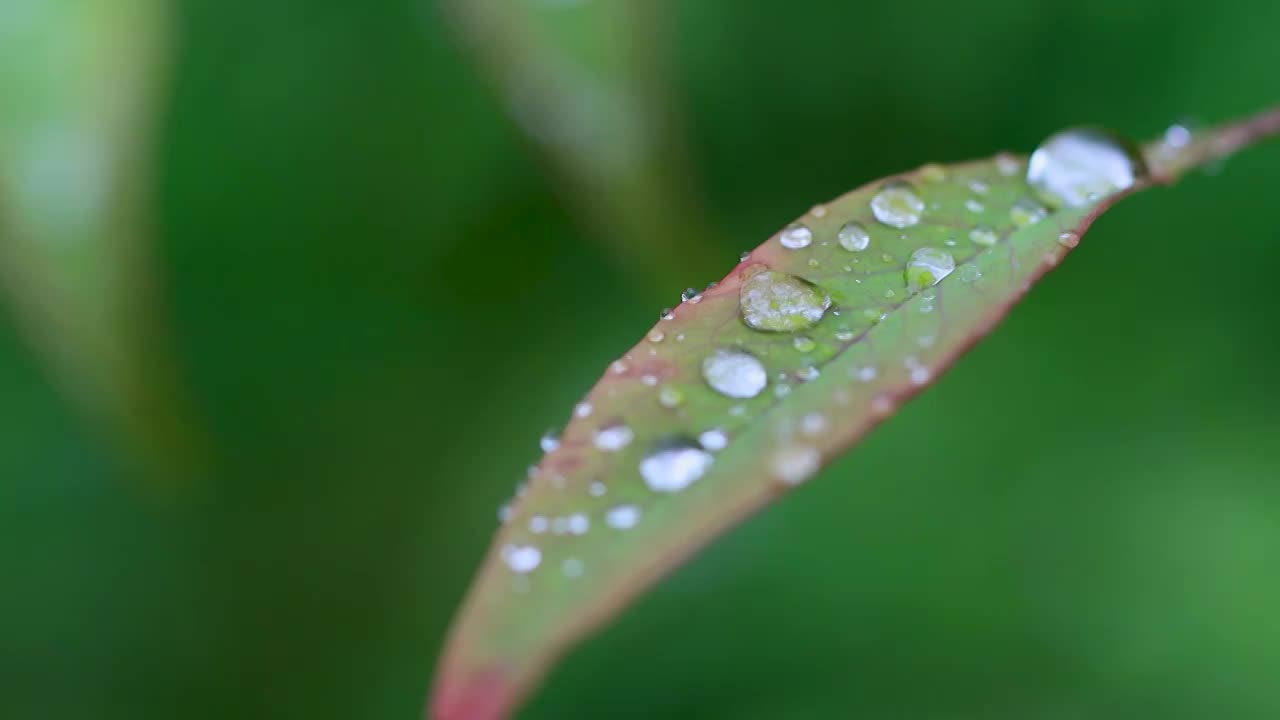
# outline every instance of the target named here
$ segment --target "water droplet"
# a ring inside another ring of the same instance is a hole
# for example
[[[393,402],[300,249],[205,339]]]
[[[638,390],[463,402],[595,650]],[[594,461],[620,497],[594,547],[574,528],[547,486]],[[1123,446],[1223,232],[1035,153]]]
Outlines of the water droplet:
[[[984,205],[976,199],[971,198],[965,201],[965,206],[968,211],[975,213],[982,213],[985,209]]]
[[[796,336],[793,340],[793,345],[796,350],[802,353],[808,353],[812,351],[816,348],[816,342],[810,338],[805,336]]]
[[[589,519],[587,515],[579,512],[569,515],[566,519],[566,524],[568,533],[574,535],[584,535],[589,531],[590,523]]]
[[[816,218],[822,219],[827,213],[827,208],[821,204],[817,204],[812,207],[810,213]]]
[[[510,521],[514,511],[510,504],[502,504],[498,510],[498,519],[501,524],[505,524]]]
[[[820,375],[820,372],[816,366],[807,366],[802,368],[796,373],[798,378],[807,382],[817,379]]]
[[[717,428],[705,431],[699,435],[698,439],[703,448],[711,452],[717,452],[725,448],[728,443],[728,436],[722,429]]]
[[[647,338],[651,343],[660,343],[666,338],[662,330],[654,329],[648,333]]]
[[[1017,174],[1021,171],[1022,163],[1017,157],[1012,154],[1005,152],[1001,152],[995,156],[995,163],[998,171],[1001,175],[1008,176],[1012,176]]]
[[[817,286],[793,275],[774,271],[761,271],[751,276],[740,289],[739,305],[744,322],[753,329],[774,332],[792,332],[814,326],[820,321],[832,302],[829,295]]]
[[[974,179],[969,182],[969,189],[976,194],[981,195],[985,195],[989,192],[989,187],[987,183],[980,179]]]
[[[681,295],[681,301],[695,303],[701,300],[701,295],[699,291],[694,288],[686,288]]]
[[[789,225],[780,233],[779,238],[780,243],[786,248],[795,250],[807,247],[812,243],[812,231],[806,226],[799,223],[794,223]]]
[[[946,169],[940,165],[935,163],[931,163],[920,167],[920,177],[926,181],[933,183],[945,181],[947,177]]]
[[[870,234],[863,225],[855,221],[850,221],[842,226],[837,234],[837,240],[841,247],[852,252],[862,252],[868,248],[870,241]]]
[[[530,518],[528,525],[529,531],[535,534],[540,534],[547,531],[549,525],[549,521],[545,516],[535,515]]]
[[[873,214],[878,221],[886,225],[897,228],[907,228],[919,223],[925,207],[923,201],[917,194],[913,186],[905,181],[890,181],[871,199],[871,207]]]
[[[590,416],[593,411],[593,405],[589,402],[580,402],[575,407],[574,414],[579,418],[585,418]]]
[[[826,431],[828,424],[827,418],[819,413],[807,413],[801,420],[801,433],[808,435],[818,435]]]
[[[568,558],[563,561],[561,568],[563,575],[567,578],[574,579],[580,577],[583,573],[585,568],[582,560],[578,558]]]
[[[865,366],[857,369],[854,373],[856,379],[862,382],[869,382],[875,379],[877,372],[875,366]]]
[[[837,341],[844,342],[848,342],[854,340],[856,336],[851,330],[841,330],[836,332],[834,336]],[[868,310],[867,313],[874,313],[876,317],[879,317],[879,311]]]
[[[931,376],[930,370],[924,366],[915,357],[907,357],[904,362],[904,366],[909,372],[910,381],[915,385],[919,386],[928,382]]]
[[[626,373],[628,369],[628,366],[626,362],[622,360],[616,360],[611,364],[610,369],[613,374],[621,375]]]
[[[541,437],[539,441],[539,446],[544,453],[549,453],[558,449],[560,445],[558,434],[554,429],[548,429]]]
[[[615,424],[596,431],[594,441],[597,448],[607,452],[616,452],[626,447],[634,437],[634,433],[626,424]]]
[[[605,521],[608,526],[615,529],[629,529],[634,527],[638,522],[640,515],[640,511],[638,507],[634,505],[626,504],[613,507],[606,511],[605,517]]]
[[[1080,236],[1073,232],[1063,232],[1058,237],[1059,244],[1068,248],[1073,248],[1077,247],[1080,241]]]
[[[599,497],[604,495],[607,491],[607,486],[602,482],[598,481],[594,481],[589,484],[588,490],[589,494],[594,497]]]
[[[501,553],[502,559],[511,570],[520,574],[531,572],[540,564],[542,557],[541,551],[537,547],[530,545],[522,545],[508,544],[503,546]]]
[[[678,439],[664,443],[645,457],[640,463],[639,470],[647,486],[655,492],[669,493],[682,491],[703,476],[713,463],[713,457],[693,441]]]
[[[994,246],[998,241],[998,236],[992,227],[984,225],[979,225],[970,230],[969,235],[970,240],[976,244],[986,246]]]
[[[660,312],[660,320],[667,321],[671,321],[675,319],[674,312],[672,308],[663,308]]]
[[[914,290],[919,290],[936,284],[949,275],[955,268],[955,261],[951,254],[944,250],[928,247],[923,247],[913,252],[907,264],[905,275],[908,286]]]
[[[1026,227],[1038,223],[1048,215],[1048,209],[1036,202],[1028,198],[1021,198],[1015,202],[1010,211],[1010,220],[1019,228]]]
[[[771,460],[771,468],[774,475],[785,483],[791,485],[796,485],[808,479],[818,470],[821,460],[821,455],[816,448],[798,445],[789,445],[776,451]]]
[[[1129,188],[1146,174],[1145,165],[1138,150],[1130,143],[1107,131],[1095,128],[1075,128],[1060,132],[1043,141],[1032,154],[1028,166],[1026,179],[1042,200],[1052,206],[1083,207],[1097,199]]]
[[[783,383],[775,384],[774,391],[775,397],[780,399],[786,397],[791,393],[792,389],[788,384]]]
[[[685,396],[683,392],[675,387],[665,386],[659,390],[658,398],[659,402],[663,407],[670,408],[676,408],[683,404],[685,400]]]
[[[755,397],[767,386],[767,374],[761,362],[751,354],[742,351],[721,349],[704,359],[702,367],[703,377],[711,388],[728,397],[743,399]]]
[[[960,278],[963,282],[970,283],[982,278],[982,274],[979,268],[972,263],[961,266],[960,271]]]

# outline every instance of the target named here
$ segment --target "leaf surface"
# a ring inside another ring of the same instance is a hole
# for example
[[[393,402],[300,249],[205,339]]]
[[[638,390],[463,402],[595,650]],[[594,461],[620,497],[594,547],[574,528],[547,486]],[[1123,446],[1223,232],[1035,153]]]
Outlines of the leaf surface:
[[[610,367],[577,407],[509,510],[457,620],[437,677],[432,712],[441,720],[503,718],[566,648],[715,536],[807,479],[950,366],[955,358],[993,328],[1035,281],[1065,258],[1098,215],[1124,196],[1280,129],[1280,115],[1274,112],[1199,137],[1174,133],[1140,153],[1119,143],[1081,168],[1067,156],[1081,143],[1110,142],[1108,134],[1068,133],[1049,139],[1031,166],[1056,170],[1029,185],[1027,157],[1008,155],[946,167],[934,165],[868,184],[830,203],[817,206],[749,254],[715,287],[687,298]]]

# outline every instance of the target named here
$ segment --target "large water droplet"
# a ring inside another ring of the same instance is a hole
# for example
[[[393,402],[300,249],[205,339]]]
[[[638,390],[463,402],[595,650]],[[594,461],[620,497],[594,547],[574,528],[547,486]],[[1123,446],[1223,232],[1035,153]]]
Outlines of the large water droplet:
[[[868,248],[870,241],[870,235],[864,226],[854,220],[842,226],[837,234],[838,243],[846,250],[853,252],[862,252]]]
[[[789,249],[801,249],[809,246],[812,242],[812,231],[806,226],[799,223],[794,223],[789,225],[780,233],[779,238],[780,243],[785,247]]]
[[[820,321],[831,303],[830,296],[819,287],[802,279],[786,273],[771,271],[761,271],[751,276],[742,286],[740,293],[740,309],[744,322],[753,329],[774,332],[792,332],[812,327]]]
[[[501,549],[501,556],[503,560],[511,570],[517,573],[527,573],[532,571],[541,563],[542,553],[536,546],[508,544]]]
[[[904,181],[893,181],[886,184],[872,199],[870,204],[873,214],[878,221],[886,225],[897,228],[906,228],[918,224],[926,206],[911,184]]]
[[[1074,128],[1055,134],[1040,144],[1031,156],[1027,171],[1027,180],[1043,201],[1054,207],[1082,207],[1115,192],[1127,189],[1146,174],[1145,164],[1138,150],[1130,143],[1104,130],[1093,128]]]
[[[607,452],[615,452],[624,448],[632,441],[634,434],[631,428],[624,424],[617,424],[596,430],[594,441],[597,448]]]
[[[905,276],[908,286],[914,290],[918,290],[935,285],[955,270],[955,261],[952,255],[944,250],[928,247],[923,247],[913,252],[907,264]]]
[[[650,489],[659,492],[669,493],[682,491],[703,476],[713,463],[713,457],[694,442],[681,439],[666,443],[652,452],[641,461],[639,468],[641,475]]]
[[[752,355],[743,351],[729,350],[718,350],[704,360],[702,368],[704,380],[715,390],[728,397],[741,399],[752,398],[759,394],[767,384],[767,374],[761,362]]]

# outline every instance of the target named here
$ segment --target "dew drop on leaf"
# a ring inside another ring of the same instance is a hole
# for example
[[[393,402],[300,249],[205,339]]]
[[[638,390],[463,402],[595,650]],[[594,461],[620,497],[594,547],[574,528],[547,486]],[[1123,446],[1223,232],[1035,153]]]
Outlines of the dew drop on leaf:
[[[792,332],[812,327],[820,321],[831,303],[830,296],[816,285],[787,273],[765,270],[753,275],[742,284],[739,297],[739,304],[743,321],[753,329],[771,332]]]
[[[1014,203],[1010,210],[1010,218],[1014,225],[1020,228],[1036,224],[1048,216],[1048,210],[1037,202],[1028,198],[1021,198]]]
[[[638,522],[640,515],[640,511],[638,507],[634,505],[626,504],[616,506],[606,511],[605,516],[605,521],[608,526],[615,529],[629,529],[635,526]]]
[[[998,237],[994,229],[989,226],[983,225],[979,225],[971,229],[969,233],[970,240],[976,244],[984,246],[994,246],[998,240]]]
[[[558,449],[560,445],[558,434],[555,430],[549,429],[541,437],[539,441],[540,449],[545,453],[549,453]]]
[[[816,348],[816,342],[812,339],[806,336],[796,336],[793,340],[793,347],[799,352],[804,353],[808,353],[812,351]]]
[[[1026,179],[1042,200],[1052,206],[1082,207],[1110,194],[1127,189],[1146,175],[1145,165],[1138,150],[1131,144],[1104,130],[1093,128],[1074,128],[1052,135],[1040,144],[1032,154],[1028,164]]]
[[[785,483],[791,485],[799,484],[810,477],[818,470],[821,460],[821,456],[818,450],[812,447],[800,445],[788,445],[776,451],[771,460],[770,466],[774,475]]]
[[[727,434],[722,430],[717,428],[705,431],[698,436],[698,439],[703,448],[712,452],[717,452],[725,448],[728,443],[728,439]]]
[[[647,486],[655,492],[669,493],[682,491],[703,476],[713,463],[713,457],[695,442],[683,439],[665,442],[648,454],[640,463],[639,470]]]
[[[851,252],[862,252],[868,248],[870,241],[870,234],[863,225],[855,221],[850,221],[841,227],[837,234],[837,241],[842,248]]]
[[[886,184],[872,199],[870,203],[873,215],[881,223],[896,228],[906,228],[919,224],[926,205],[909,182],[901,181],[893,181]]]
[[[530,545],[524,545],[508,544],[503,547],[501,553],[502,559],[513,572],[520,573],[527,573],[537,568],[542,558],[542,553],[537,547]]]
[[[1080,237],[1077,233],[1068,231],[1061,233],[1058,237],[1058,243],[1063,246],[1069,248],[1075,248],[1080,243]]]
[[[744,351],[722,349],[715,352],[704,360],[702,367],[703,376],[710,387],[721,394],[731,398],[744,399],[755,397],[767,386],[767,374],[761,362],[754,356]]]
[[[812,242],[812,231],[805,225],[798,223],[794,223],[789,225],[780,233],[779,238],[780,243],[786,248],[794,250],[808,247]]]
[[[905,274],[907,285],[913,290],[918,290],[935,285],[952,272],[955,268],[955,261],[952,255],[944,250],[928,247],[923,247],[913,252],[907,264]]]
[[[594,439],[595,446],[602,451],[615,452],[623,449],[634,439],[634,433],[630,427],[624,424],[615,424],[596,431]]]

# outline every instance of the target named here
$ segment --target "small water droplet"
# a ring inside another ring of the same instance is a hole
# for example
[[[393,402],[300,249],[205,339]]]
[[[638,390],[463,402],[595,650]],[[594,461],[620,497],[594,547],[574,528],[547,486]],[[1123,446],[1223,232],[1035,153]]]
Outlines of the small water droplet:
[[[645,457],[640,463],[639,470],[647,486],[655,492],[669,493],[682,491],[703,476],[713,463],[713,457],[693,441],[678,439],[664,443]]]
[[[968,283],[974,282],[982,277],[982,274],[979,268],[975,265],[970,263],[960,267],[960,272],[959,276],[962,281]]]
[[[816,218],[822,219],[827,213],[827,208],[821,204],[817,204],[812,207],[810,213]]]
[[[745,262],[749,258],[751,254],[748,250],[740,253],[738,257],[740,262]]]
[[[530,572],[538,567],[542,558],[541,552],[536,546],[526,545],[506,544],[501,551],[501,556],[506,565],[514,572],[523,574]]]
[[[791,393],[792,389],[789,384],[779,383],[774,386],[774,394],[776,398],[781,399],[786,397]]]
[[[564,576],[570,579],[575,579],[579,577],[583,574],[585,567],[583,561],[578,558],[567,558],[562,563],[561,569]]]
[[[789,225],[780,233],[779,238],[780,243],[786,248],[794,250],[808,247],[812,242],[813,237],[810,229],[805,225],[798,223],[794,223]]]
[[[984,246],[994,246],[998,241],[998,236],[992,227],[984,225],[978,225],[971,229],[969,233],[970,240],[976,244]]]
[[[1073,128],[1052,135],[1040,144],[1033,153],[1028,164],[1026,179],[1042,200],[1052,206],[1083,207],[1100,198],[1129,188],[1146,175],[1146,169],[1140,153],[1132,144],[1107,131],[1096,128]]]
[[[951,254],[942,249],[923,247],[913,252],[907,264],[905,275],[908,286],[914,290],[918,290],[935,285],[949,275],[955,268],[955,261]]]
[[[774,475],[788,485],[796,485],[805,481],[817,471],[821,462],[820,452],[816,448],[800,445],[789,445],[775,451],[771,460],[771,468]]]
[[[544,453],[548,453],[553,452],[559,448],[560,443],[557,431],[553,429],[548,429],[541,437],[539,441],[539,446]]]
[[[549,526],[549,521],[545,516],[535,515],[530,518],[528,525],[529,531],[535,534],[540,534],[546,532]]]
[[[844,342],[848,342],[854,340],[856,336],[855,333],[849,330],[841,330],[836,332],[834,336],[837,341]],[[864,316],[867,313],[874,313],[878,318],[879,314],[879,311],[873,311],[869,310],[864,312]]]
[[[831,304],[830,296],[814,284],[789,274],[775,271],[761,271],[751,276],[741,287],[739,301],[741,315],[745,323],[753,329],[772,332],[792,332],[814,326],[820,321]]]
[[[685,400],[684,392],[675,387],[665,386],[659,390],[658,398],[659,403],[664,407],[673,409],[683,404]]]
[[[810,268],[816,268],[820,266],[820,262],[815,258],[810,258],[807,263]]]
[[[818,435],[826,431],[828,427],[828,422],[825,416],[819,413],[807,413],[801,420],[801,433],[808,435]]]
[[[875,379],[877,372],[875,366],[865,366],[857,369],[853,374],[856,379],[862,382],[869,382]]]
[[[634,439],[634,432],[626,424],[615,424],[596,431],[594,439],[595,446],[602,451],[615,452],[624,448]]]
[[[793,345],[796,350],[802,353],[808,353],[812,351],[816,348],[816,342],[810,338],[805,336],[796,336],[793,340]]]
[[[931,374],[929,369],[921,364],[915,357],[907,357],[903,365],[909,372],[910,381],[917,386],[925,384],[929,381]]]
[[[694,288],[686,288],[681,295],[681,301],[695,303],[701,299],[699,291]]]
[[[931,163],[921,167],[920,172],[921,178],[928,182],[935,183],[945,181],[947,177],[947,173],[945,168],[935,163]]]
[[[637,524],[640,517],[640,511],[638,507],[634,505],[627,504],[613,507],[606,511],[605,518],[605,522],[609,527],[622,530],[632,528]]]
[[[980,179],[974,179],[969,182],[969,189],[976,194],[981,195],[985,195],[989,192],[989,187],[987,183]]]
[[[705,450],[712,452],[717,452],[725,448],[728,443],[728,436],[722,429],[717,428],[705,431],[698,436],[699,442]]]
[[[594,481],[589,484],[588,490],[589,494],[594,497],[599,497],[604,495],[607,491],[607,486],[602,482],[598,481]]]
[[[1073,232],[1063,232],[1058,237],[1059,244],[1068,248],[1073,248],[1077,247],[1080,241],[1080,236]]]
[[[761,362],[754,356],[744,351],[722,349],[715,352],[704,360],[702,367],[703,377],[711,388],[728,397],[743,399],[755,397],[767,386],[767,374]]]
[[[579,512],[569,515],[566,519],[566,524],[568,533],[574,535],[584,535],[589,531],[590,523],[588,516],[584,513]]]
[[[1021,198],[1015,202],[1010,211],[1010,220],[1019,228],[1025,227],[1036,224],[1048,216],[1047,208],[1028,198]]]
[[[1022,165],[1022,161],[1012,154],[1007,152],[1001,152],[995,156],[995,164],[999,173],[1005,176],[1012,176],[1017,174],[1021,171]]]
[[[497,513],[499,522],[504,525],[509,522],[514,512],[512,506],[508,503],[500,506]]]
[[[643,385],[651,387],[658,385],[658,379],[656,375],[652,374],[645,374],[641,376],[641,381]]]
[[[891,263],[894,261],[894,257],[890,254],[886,252],[887,253],[882,253],[881,258],[882,262],[887,263]]]
[[[611,364],[610,369],[612,373],[618,375],[624,374],[628,371],[628,366],[626,362],[622,360],[616,360]]]
[[[890,181],[872,199],[870,205],[873,214],[878,221],[886,225],[897,228],[907,228],[919,223],[925,208],[924,203],[911,184],[904,181]]]
[[[870,239],[870,234],[862,224],[855,221],[850,221],[842,226],[837,234],[837,241],[842,248],[851,252],[863,252],[869,247]]]
[[[593,411],[593,405],[589,402],[580,402],[575,407],[574,414],[579,418],[585,418],[590,416]]]
[[[820,372],[816,366],[806,366],[797,371],[797,377],[802,380],[808,382],[816,379],[820,376]]]
[[[662,330],[654,329],[648,333],[647,338],[651,343],[660,343],[666,338]]]

